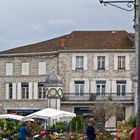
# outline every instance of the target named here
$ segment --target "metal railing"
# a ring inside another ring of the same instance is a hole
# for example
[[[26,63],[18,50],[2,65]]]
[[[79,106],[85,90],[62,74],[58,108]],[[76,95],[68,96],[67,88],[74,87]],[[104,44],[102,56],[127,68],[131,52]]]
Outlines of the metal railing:
[[[125,93],[121,94],[113,93],[106,93],[102,94],[92,93],[63,93],[63,98],[62,96],[61,101],[102,101],[106,100],[115,101],[133,101],[134,99],[134,93]]]

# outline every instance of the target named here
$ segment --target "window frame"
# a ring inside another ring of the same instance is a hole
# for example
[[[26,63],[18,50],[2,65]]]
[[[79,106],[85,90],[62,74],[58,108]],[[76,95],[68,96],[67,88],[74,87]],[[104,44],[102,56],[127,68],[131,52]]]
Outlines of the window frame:
[[[9,99],[13,99],[13,88],[12,83],[9,83]]]
[[[84,70],[84,56],[76,56],[75,60],[76,58],[76,62],[75,66],[76,70]]]
[[[97,70],[105,70],[105,56],[97,56]]]
[[[124,80],[120,80],[122,81],[116,81],[117,95],[118,96],[125,96],[126,94],[126,81]]]
[[[126,56],[118,56],[118,63],[117,61],[118,66],[118,70],[125,70],[126,68],[125,63],[126,65]]]
[[[29,83],[25,82],[21,83],[21,99],[29,99]]]
[[[105,96],[106,92],[106,81],[104,80],[96,80],[96,90],[97,96]]]
[[[38,82],[38,99],[45,99],[46,97],[44,86],[45,83],[43,82]]]
[[[76,81],[74,82],[75,86],[75,95],[78,96],[83,96],[84,95],[85,85],[85,81]],[[78,90],[77,91],[77,89],[78,89]]]

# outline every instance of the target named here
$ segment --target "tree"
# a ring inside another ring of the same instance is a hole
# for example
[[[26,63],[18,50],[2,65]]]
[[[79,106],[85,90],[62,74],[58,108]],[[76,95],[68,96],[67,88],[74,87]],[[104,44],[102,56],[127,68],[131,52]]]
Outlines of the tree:
[[[121,114],[122,116],[123,112],[123,108],[122,104],[118,103],[113,103],[110,101],[106,102],[105,102],[98,104],[97,104],[91,108],[90,115],[91,116],[93,116],[97,121],[98,122],[102,123],[104,126],[106,122],[113,116],[117,114]]]

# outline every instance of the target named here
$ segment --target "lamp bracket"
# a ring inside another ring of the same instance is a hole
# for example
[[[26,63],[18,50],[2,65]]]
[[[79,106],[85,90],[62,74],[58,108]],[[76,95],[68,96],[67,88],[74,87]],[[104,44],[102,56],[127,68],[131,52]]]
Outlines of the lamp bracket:
[[[107,4],[115,7],[126,11],[131,11],[135,9],[136,5],[136,0],[132,0],[126,1],[125,0],[121,1],[109,1],[99,0],[100,3],[105,5],[106,7]],[[124,6],[123,8],[123,4],[126,4],[125,8]]]

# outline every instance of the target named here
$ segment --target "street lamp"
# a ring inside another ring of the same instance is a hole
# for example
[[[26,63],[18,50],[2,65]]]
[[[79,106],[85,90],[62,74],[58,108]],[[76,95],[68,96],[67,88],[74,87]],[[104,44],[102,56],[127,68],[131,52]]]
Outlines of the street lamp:
[[[102,4],[107,5],[107,4],[118,8],[126,11],[130,11],[135,10],[135,18],[134,16],[135,26],[134,25],[136,33],[137,36],[135,40],[137,46],[136,48],[137,64],[136,62],[137,66],[137,76],[138,74],[137,81],[137,115],[136,119],[137,117],[136,124],[136,140],[138,140],[138,137],[139,137],[138,134],[138,130],[140,123],[140,0],[128,0],[124,1],[126,0],[120,1],[110,1],[100,0],[98,1]],[[122,7],[122,3],[123,4],[126,4],[126,7]],[[121,5],[119,5],[120,3]]]

